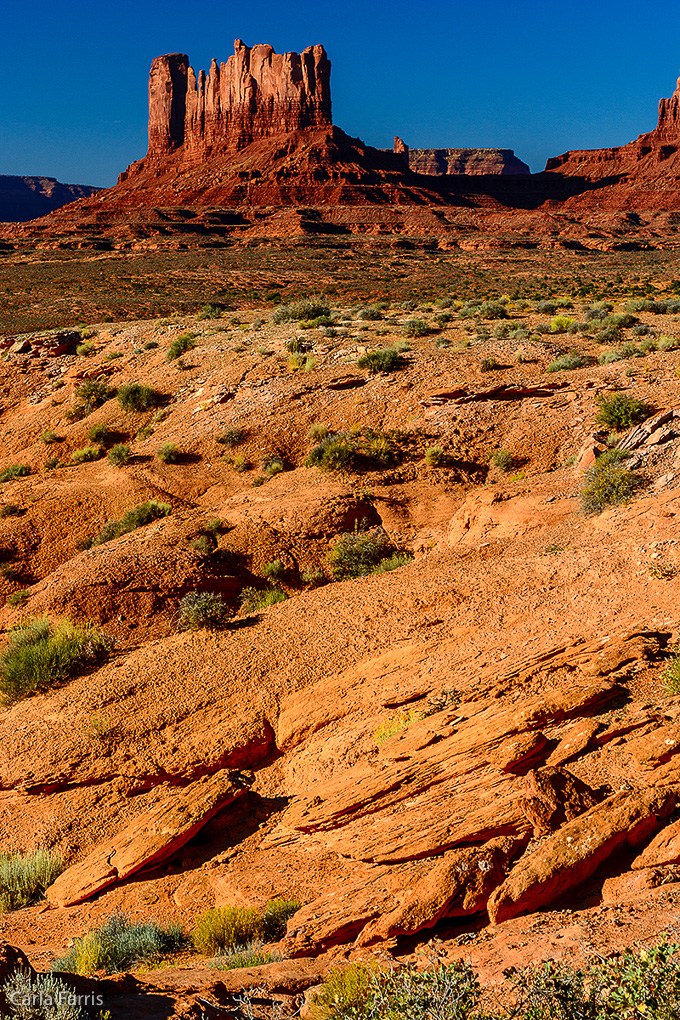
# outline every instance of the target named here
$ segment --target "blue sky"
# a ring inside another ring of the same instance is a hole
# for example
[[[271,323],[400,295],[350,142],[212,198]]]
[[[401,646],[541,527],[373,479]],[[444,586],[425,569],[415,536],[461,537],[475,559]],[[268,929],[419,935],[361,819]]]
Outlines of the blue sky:
[[[113,184],[119,171],[146,152],[147,76],[152,57],[167,52],[187,52],[195,69],[208,68],[212,57],[226,61],[236,36],[248,43],[269,42],[280,52],[322,42],[331,57],[334,123],[370,144],[389,147],[396,132],[413,147],[495,146],[511,148],[535,170],[542,170],[547,157],[567,150],[621,144],[655,126],[658,98],[672,94],[680,69],[680,4],[663,0],[644,5],[630,0],[572,0],[568,3],[532,0],[372,0],[332,0],[314,5],[266,0],[255,5],[169,0],[120,0],[113,6],[73,0],[66,4],[35,0],[30,4],[6,5],[0,17],[0,59],[4,74],[0,121],[0,174],[45,174],[70,183]]]

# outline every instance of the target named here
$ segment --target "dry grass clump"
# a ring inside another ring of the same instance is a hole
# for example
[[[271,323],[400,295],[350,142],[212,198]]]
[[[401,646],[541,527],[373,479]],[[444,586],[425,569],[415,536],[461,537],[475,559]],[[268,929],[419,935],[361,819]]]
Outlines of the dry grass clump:
[[[100,970],[112,973],[128,970],[136,963],[165,956],[185,948],[188,940],[180,927],[174,924],[164,928],[153,921],[143,922],[133,922],[124,914],[118,913],[113,915],[100,927],[75,940],[72,949],[63,957],[54,961],[51,970],[70,972],[82,975],[91,975]]]
[[[46,888],[53,883],[63,870],[63,862],[62,857],[45,849],[39,849],[31,853],[21,854],[0,854],[0,911],[7,912],[14,911],[35,902],[41,898]]]
[[[207,956],[211,956],[251,944],[256,940],[275,941],[282,937],[285,932],[288,919],[302,906],[297,899],[276,898],[269,901],[261,912],[253,908],[227,906],[207,910],[196,919],[195,926],[191,936],[193,944],[197,951]]]

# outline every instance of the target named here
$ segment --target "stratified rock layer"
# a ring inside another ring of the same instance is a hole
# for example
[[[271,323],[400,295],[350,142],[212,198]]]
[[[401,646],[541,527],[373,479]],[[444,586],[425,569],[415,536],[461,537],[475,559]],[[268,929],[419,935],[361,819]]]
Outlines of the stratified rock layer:
[[[416,173],[436,176],[453,175],[483,175],[488,174],[511,175],[526,175],[531,173],[529,166],[517,157],[512,149],[480,148],[445,148],[417,149],[411,148],[407,150],[409,169]]]
[[[196,75],[186,54],[169,54],[155,58],[151,67],[149,82],[149,145],[147,160],[163,157],[180,148],[186,160],[195,161],[220,152],[241,149],[256,140],[305,129],[331,126],[330,63],[322,46],[307,47],[301,54],[293,53],[277,54],[270,45],[246,46],[242,40],[236,39],[234,56],[219,64],[213,59],[208,75],[203,70]]]

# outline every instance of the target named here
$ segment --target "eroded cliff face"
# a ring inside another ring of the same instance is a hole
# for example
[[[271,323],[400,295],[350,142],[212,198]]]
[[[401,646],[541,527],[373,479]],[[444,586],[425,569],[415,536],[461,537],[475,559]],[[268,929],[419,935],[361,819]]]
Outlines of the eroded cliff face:
[[[414,149],[408,151],[409,167],[413,172],[435,176],[464,174],[469,175],[499,174],[504,175],[530,174],[530,167],[517,157],[512,149],[480,148],[456,148]]]
[[[319,45],[308,47],[301,53],[277,54],[270,45],[247,46],[242,40],[236,39],[234,56],[219,64],[213,59],[209,72],[195,73],[186,54],[168,54],[154,59],[149,77],[149,145],[147,160],[161,158],[178,150],[190,162],[221,153],[239,150],[257,140],[300,130],[331,126],[330,63],[323,47]]]

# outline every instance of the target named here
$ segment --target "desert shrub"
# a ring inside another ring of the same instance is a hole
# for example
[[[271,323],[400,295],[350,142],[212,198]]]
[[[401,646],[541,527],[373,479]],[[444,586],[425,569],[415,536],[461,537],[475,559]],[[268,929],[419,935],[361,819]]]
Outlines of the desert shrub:
[[[279,581],[286,575],[286,569],[284,563],[279,559],[275,559],[265,564],[262,569],[262,577],[270,581]]]
[[[680,695],[680,654],[676,653],[667,663],[661,674],[661,681],[668,692],[673,695]]]
[[[159,406],[163,399],[163,395],[150,386],[134,382],[125,384],[121,386],[118,392],[118,398],[120,405],[123,410],[135,411],[144,411]]]
[[[490,356],[483,359],[480,364],[480,370],[483,372],[493,371],[501,367],[495,357]]]
[[[379,526],[366,531],[357,530],[339,535],[335,543],[326,556],[333,575],[336,580],[366,576],[383,560],[395,552],[394,546],[385,531]]]
[[[371,430],[355,433],[330,433],[315,447],[311,450],[305,461],[306,467],[316,467],[325,471],[354,471],[385,467],[395,462],[398,458],[398,451],[390,435],[385,433]]]
[[[677,348],[679,342],[677,338],[663,334],[659,339],[657,343],[658,350],[662,351],[671,350]]]
[[[197,918],[191,936],[194,948],[203,955],[212,956],[244,944],[259,936],[261,921],[258,911],[252,908],[226,906],[228,907],[210,908]]]
[[[410,563],[413,561],[413,554],[406,552],[395,552],[390,556],[383,559],[371,570],[371,574],[380,574],[386,572],[390,572]]]
[[[37,973],[32,974],[22,970],[16,970],[5,982],[2,987],[7,1003],[6,1020],[91,1020],[92,1014],[85,1006],[79,1005],[72,988],[53,974]],[[105,1017],[103,1011],[100,1016]]]
[[[166,464],[171,464],[178,463],[181,459],[182,454],[177,445],[171,442],[168,442],[160,446],[156,452],[157,459]]]
[[[20,515],[22,511],[18,504],[12,503],[6,503],[0,509],[0,518],[5,518]]]
[[[30,474],[30,467],[22,464],[16,464],[5,468],[0,474],[0,482],[6,482],[18,477],[24,477]]]
[[[302,370],[305,364],[305,356],[300,353],[292,353],[287,360],[287,370],[290,372],[294,372]]]
[[[91,380],[87,380],[76,387],[76,396],[87,414],[103,404],[114,395],[115,391],[111,390],[106,383]]]
[[[620,330],[613,326],[606,326],[606,327],[596,332],[593,337],[594,342],[601,344],[610,344],[618,342],[621,338],[621,334]]]
[[[102,451],[100,447],[90,446],[74,450],[71,456],[71,460],[73,464],[78,464],[98,460],[102,455]]]
[[[174,925],[164,928],[153,921],[134,922],[121,912],[111,916],[107,922],[75,941],[68,954],[52,963],[52,970],[70,972],[87,976],[99,970],[114,973],[128,970],[135,964],[145,960],[156,959],[184,948],[187,944],[187,939],[179,926]]]
[[[318,587],[325,583],[326,579],[326,575],[322,569],[318,567],[311,567],[300,572],[300,579],[302,583],[311,587]]]
[[[261,464],[262,470],[268,477],[272,477],[279,473],[283,472],[285,467],[283,459],[277,455],[269,455],[263,459]]]
[[[95,350],[95,344],[91,342],[87,342],[77,345],[76,350],[76,354],[80,356],[86,356],[92,354]]]
[[[368,307],[364,307],[357,310],[356,315],[357,319],[367,321],[378,321],[383,319],[383,313],[377,306],[369,306]]]
[[[13,628],[9,633],[9,643],[0,658],[0,690],[4,704],[11,705],[34,693],[49,689],[63,682],[83,669],[101,659],[110,646],[110,642],[91,624],[79,628],[67,620],[52,622],[45,618],[33,618]]]
[[[227,430],[215,439],[217,443],[232,448],[240,444],[244,439],[246,435],[245,431],[240,428],[233,428]]]
[[[641,422],[651,414],[652,408],[644,402],[631,396],[618,392],[609,396],[601,395],[596,398],[598,409],[597,420],[610,428],[621,431]]]
[[[222,317],[226,310],[220,305],[213,303],[207,303],[202,306],[197,315],[199,321],[207,319],[216,319]]]
[[[638,479],[631,471],[616,463],[608,463],[599,458],[595,465],[586,472],[581,491],[581,500],[584,511],[588,514],[598,514],[608,506],[617,505],[626,502],[631,498],[638,486]]]
[[[545,299],[537,301],[534,307],[536,313],[548,315],[554,315],[557,311],[557,304],[553,301]]]
[[[246,615],[255,613],[288,599],[287,593],[283,590],[276,587],[260,590],[253,587],[245,587],[241,593],[239,601],[240,609],[241,613]]]
[[[272,317],[273,322],[278,324],[293,321],[307,321],[330,318],[331,312],[330,306],[323,299],[310,299],[293,303],[289,305],[282,305],[277,308]]]
[[[511,453],[505,449],[499,448],[492,453],[490,458],[491,462],[495,467],[504,472],[511,470],[514,465],[514,459]]]
[[[588,364],[588,358],[576,353],[567,353],[558,357],[547,366],[547,372],[554,372],[567,370],[571,370],[582,367]]]
[[[176,337],[171,343],[166,354],[166,361],[170,362],[180,357],[187,352],[195,347],[196,344],[195,333],[187,332]]]
[[[575,320],[571,317],[566,315],[557,315],[552,318],[550,325],[550,329],[552,333],[559,334],[564,333],[573,325]]]
[[[95,425],[90,428],[87,433],[87,438],[92,442],[98,443],[102,445],[106,444],[111,439],[111,432],[105,425]]]
[[[63,872],[63,862],[61,857],[45,849],[39,849],[33,852],[24,854],[0,854],[0,911],[7,912],[16,910],[33,903],[41,898],[45,890]]]
[[[305,359],[304,363],[303,368],[305,372],[309,372],[316,368],[317,364],[317,359],[309,354]]]
[[[192,542],[192,548],[196,551],[205,556],[209,555],[214,551],[215,545],[207,535],[200,535],[197,539]]]
[[[615,327],[616,328],[628,328],[634,326],[639,322],[635,315],[628,313],[620,313],[607,316],[607,324]]]
[[[383,721],[374,731],[374,739],[377,747],[381,747],[386,740],[407,728],[412,723],[422,718],[422,714],[414,709],[401,711],[391,718]]]
[[[414,317],[404,322],[403,331],[406,337],[415,338],[429,335],[431,331],[427,321],[421,318]]]
[[[7,597],[7,602],[11,607],[22,605],[29,599],[31,594],[29,590],[20,590],[13,593]]]
[[[308,339],[304,337],[298,336],[285,340],[283,346],[290,354],[303,354],[309,352],[314,346],[314,341]]]
[[[57,442],[59,438],[55,432],[50,430],[46,430],[40,437],[41,441],[47,445]]]
[[[260,924],[260,934],[264,941],[273,942],[277,941],[285,935],[288,920],[301,908],[300,900],[278,897],[268,901],[261,915]]]
[[[282,954],[276,951],[264,950],[262,940],[255,939],[245,945],[235,947],[216,957],[208,962],[208,967],[220,970],[228,970],[255,967],[282,960]]]
[[[170,505],[151,500],[128,511],[121,519],[107,522],[99,533],[92,541],[92,545],[100,545],[119,537],[147,524],[173,513]]]
[[[427,447],[424,455],[425,461],[428,466],[435,467],[441,465],[445,460],[445,453],[442,447],[438,446]]]
[[[388,372],[400,367],[402,360],[399,352],[392,348],[379,348],[372,351],[367,352],[358,359],[357,364],[359,368],[366,369],[373,373],[384,371]]]
[[[325,315],[323,316],[318,316],[312,319],[306,320],[302,320],[300,323],[300,327],[304,330],[317,329],[323,327],[330,328],[335,321],[331,316]]]
[[[242,473],[248,471],[252,466],[251,462],[245,457],[241,455],[236,455],[231,459],[231,464],[235,471]]]
[[[180,628],[193,630],[218,627],[223,622],[229,611],[227,605],[219,594],[206,591],[194,591],[183,596],[179,603],[179,609],[178,620]]]
[[[330,433],[328,427],[322,424],[315,423],[310,426],[308,430],[308,437],[311,442],[318,443],[324,440]]]
[[[486,319],[504,319],[508,317],[507,309],[503,303],[498,301],[483,301],[478,308],[478,313],[481,318]]]
[[[129,463],[132,453],[128,445],[121,443],[116,443],[111,449],[108,454],[108,461],[114,466],[121,467]]]

